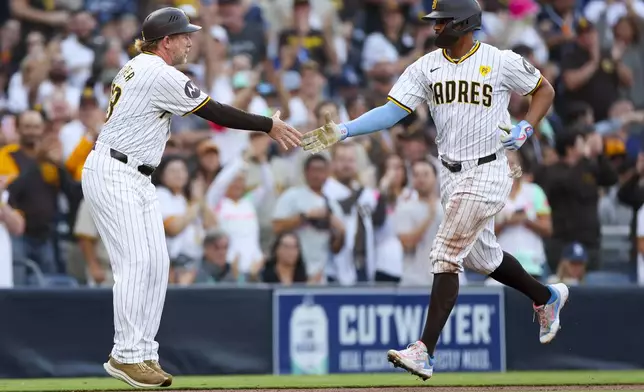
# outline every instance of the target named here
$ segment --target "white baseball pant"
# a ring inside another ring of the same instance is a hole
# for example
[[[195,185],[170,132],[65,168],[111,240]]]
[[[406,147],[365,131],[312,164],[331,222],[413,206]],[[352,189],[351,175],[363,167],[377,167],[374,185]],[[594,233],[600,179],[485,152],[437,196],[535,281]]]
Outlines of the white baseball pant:
[[[502,209],[509,195],[513,180],[509,176],[509,165],[505,154],[503,150],[496,153],[496,160],[479,165],[476,160],[462,162],[461,172],[453,172],[440,164],[441,201],[445,214],[436,236],[430,255],[434,273],[463,273],[463,266],[487,275],[495,271],[502,262],[503,254],[494,232],[494,215]]]
[[[115,330],[112,357],[123,363],[139,363],[145,360],[158,360],[158,344],[155,339],[160,324],[168,283],[169,261],[162,218],[154,186],[149,177],[142,174],[136,169],[141,163],[129,156],[127,165],[111,157],[108,146],[97,142],[95,149],[88,155],[82,174],[82,189],[101,238],[104,242],[111,262],[114,280],[113,293],[114,324]]]

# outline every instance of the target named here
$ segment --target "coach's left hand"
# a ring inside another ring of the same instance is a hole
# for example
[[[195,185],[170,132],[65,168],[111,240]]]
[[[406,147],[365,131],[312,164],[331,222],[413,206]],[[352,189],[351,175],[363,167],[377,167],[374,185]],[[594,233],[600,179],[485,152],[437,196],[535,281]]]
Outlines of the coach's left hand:
[[[524,120],[514,126],[503,124],[499,124],[498,128],[502,129],[500,137],[502,143],[505,148],[512,151],[518,150],[533,133],[533,126]]]

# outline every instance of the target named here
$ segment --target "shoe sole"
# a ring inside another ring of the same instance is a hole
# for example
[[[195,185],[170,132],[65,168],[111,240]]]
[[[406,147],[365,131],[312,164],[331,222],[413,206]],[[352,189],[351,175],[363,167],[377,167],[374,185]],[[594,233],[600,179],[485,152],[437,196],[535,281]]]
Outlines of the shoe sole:
[[[553,341],[557,334],[561,329],[562,328],[560,322],[560,314],[564,307],[567,303],[569,299],[569,289],[567,288],[565,299],[563,301],[559,309],[556,319],[557,319],[556,323],[557,323],[555,331],[545,335],[546,339],[542,340],[540,339],[541,344],[548,344]]]
[[[390,350],[387,354],[388,360],[396,368],[401,368],[416,376],[420,377],[424,381],[428,380],[432,376],[420,372],[417,370],[406,365],[398,353],[394,350]]]
[[[103,365],[106,372],[111,376],[128,384],[133,387],[138,388],[145,388],[158,387],[163,385],[167,380],[161,383],[155,384],[147,384],[138,382],[133,379],[124,372],[111,366],[108,362]]]

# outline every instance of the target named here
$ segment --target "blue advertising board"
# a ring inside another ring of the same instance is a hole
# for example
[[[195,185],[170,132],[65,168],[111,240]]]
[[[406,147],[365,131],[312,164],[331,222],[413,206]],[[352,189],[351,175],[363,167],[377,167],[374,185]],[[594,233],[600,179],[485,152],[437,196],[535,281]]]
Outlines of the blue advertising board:
[[[388,349],[401,349],[420,338],[425,323],[429,293],[427,289],[387,288],[287,289],[274,290],[273,321],[274,354],[273,365],[275,374],[373,373],[395,371],[385,356]],[[472,288],[462,287],[457,303],[442,333],[436,349],[437,364],[435,370],[448,372],[492,372],[505,371],[504,295],[502,287],[484,287]]]

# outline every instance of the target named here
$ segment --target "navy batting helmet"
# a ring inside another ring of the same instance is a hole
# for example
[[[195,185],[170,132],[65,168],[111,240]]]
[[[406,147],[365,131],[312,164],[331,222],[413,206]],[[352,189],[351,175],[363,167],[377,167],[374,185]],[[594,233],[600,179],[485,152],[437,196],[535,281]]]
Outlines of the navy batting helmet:
[[[424,20],[449,20],[442,31],[437,37],[436,41],[436,45],[441,48],[448,48],[455,44],[459,38],[470,32],[481,28],[482,10],[477,0],[433,0],[432,7],[432,12],[421,18]]]
[[[196,25],[191,24],[189,18],[183,10],[172,7],[166,7],[157,10],[149,14],[144,21],[142,25],[142,36],[143,40],[148,42],[157,40],[170,35],[196,32],[202,28]]]

